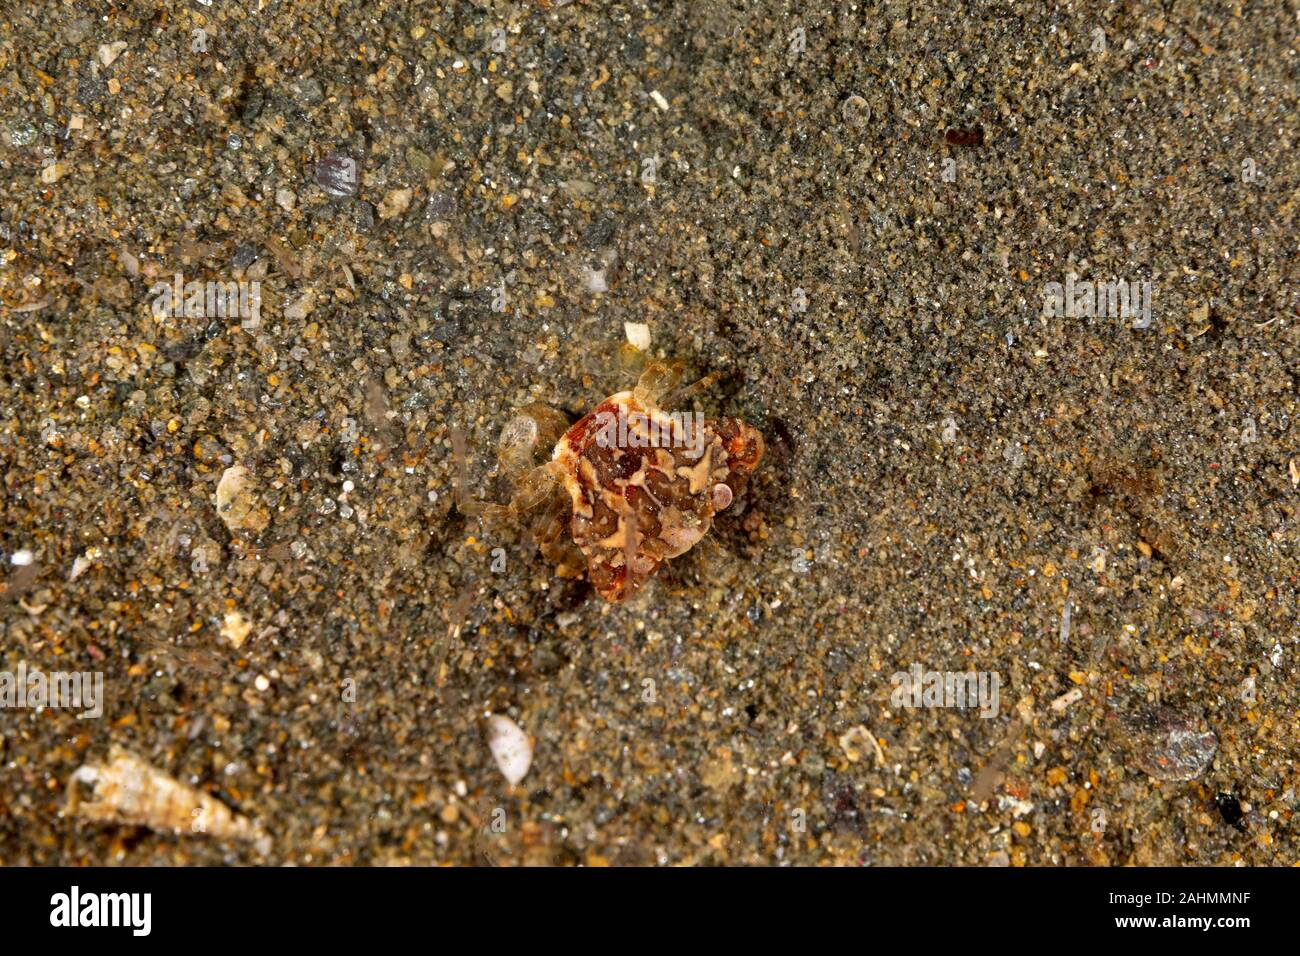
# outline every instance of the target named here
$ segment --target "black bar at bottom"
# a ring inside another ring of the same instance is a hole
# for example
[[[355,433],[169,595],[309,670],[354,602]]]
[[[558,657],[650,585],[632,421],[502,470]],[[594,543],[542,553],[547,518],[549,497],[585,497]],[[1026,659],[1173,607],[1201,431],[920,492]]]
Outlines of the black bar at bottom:
[[[432,924],[507,944],[581,939],[614,941],[689,930],[692,943],[714,934],[721,943],[766,942],[773,927],[808,920],[806,929],[928,926],[949,938],[977,940],[981,932],[1043,932],[1074,940],[1130,936],[1174,939],[1193,933],[1229,947],[1253,930],[1286,926],[1299,881],[1295,869],[857,869],[580,869],[558,870],[446,869],[61,869],[0,869],[0,908],[8,942],[27,937],[140,940],[320,944],[375,943],[377,934],[428,933]]]

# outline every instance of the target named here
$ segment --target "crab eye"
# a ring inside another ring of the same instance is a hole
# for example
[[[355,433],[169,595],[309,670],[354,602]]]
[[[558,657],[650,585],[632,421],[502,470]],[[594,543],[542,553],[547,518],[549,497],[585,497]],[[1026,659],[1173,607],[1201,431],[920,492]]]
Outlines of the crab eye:
[[[732,503],[733,495],[731,488],[722,482],[713,486],[711,493],[713,507],[715,512],[723,511]]]

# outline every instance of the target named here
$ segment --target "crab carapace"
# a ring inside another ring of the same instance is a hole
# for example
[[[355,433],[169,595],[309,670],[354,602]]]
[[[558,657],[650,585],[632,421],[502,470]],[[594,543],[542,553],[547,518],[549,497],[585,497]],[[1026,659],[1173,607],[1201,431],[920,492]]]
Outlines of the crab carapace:
[[[502,431],[498,451],[503,472],[514,480],[514,495],[507,505],[472,501],[465,491],[463,435],[452,435],[462,471],[458,484],[458,506],[464,514],[496,518],[516,517],[541,509],[535,531],[540,549],[561,576],[578,576],[585,572],[594,588],[610,603],[619,603],[634,595],[665,562],[688,551],[708,533],[715,515],[726,509],[739,494],[763,457],[764,440],[755,428],[736,418],[705,419],[697,413],[668,412],[663,408],[707,384],[710,378],[673,393],[682,373],[680,365],[654,362],[646,369],[633,389],[608,396],[574,425],[559,411],[538,403],[521,409]],[[550,447],[551,455],[543,464],[536,464],[536,453]]]

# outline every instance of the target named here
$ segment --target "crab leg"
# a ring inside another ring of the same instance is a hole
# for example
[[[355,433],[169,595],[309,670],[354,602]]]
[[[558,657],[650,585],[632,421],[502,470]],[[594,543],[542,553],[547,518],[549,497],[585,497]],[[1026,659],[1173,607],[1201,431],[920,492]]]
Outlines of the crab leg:
[[[659,397],[677,384],[683,373],[682,363],[668,363],[657,361],[647,367],[640,377],[632,393],[639,402],[646,405],[657,405]]]

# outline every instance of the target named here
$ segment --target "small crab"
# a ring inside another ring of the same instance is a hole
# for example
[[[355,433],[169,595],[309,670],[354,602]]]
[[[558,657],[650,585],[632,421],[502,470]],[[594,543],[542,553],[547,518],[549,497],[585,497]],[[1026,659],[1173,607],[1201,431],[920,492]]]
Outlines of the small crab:
[[[464,436],[455,431],[451,437],[461,468],[457,489],[458,507],[464,514],[490,518],[516,518],[541,508],[534,530],[541,551],[563,577],[578,577],[585,571],[594,588],[610,603],[620,603],[635,594],[663,563],[686,552],[708,533],[714,516],[732,503],[760,462],[764,449],[763,437],[751,426],[734,418],[705,419],[698,412],[670,413],[663,408],[712,382],[713,376],[672,393],[683,372],[679,363],[652,362],[632,390],[613,393],[572,426],[564,414],[540,403],[524,407],[503,429],[497,449],[503,472],[515,482],[510,504],[492,504],[471,499],[466,492]],[[549,460],[537,465],[536,453],[552,448]]]

